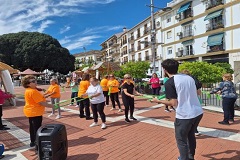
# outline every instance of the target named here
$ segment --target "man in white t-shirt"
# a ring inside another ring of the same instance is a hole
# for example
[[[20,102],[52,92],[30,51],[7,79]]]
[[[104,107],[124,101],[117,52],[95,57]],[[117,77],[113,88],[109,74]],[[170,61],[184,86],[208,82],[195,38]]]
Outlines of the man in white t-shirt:
[[[164,104],[168,106],[173,106],[177,107],[176,110],[176,117],[174,125],[175,127],[175,135],[177,143],[178,148],[180,153],[178,160],[194,160],[196,145],[195,131],[203,115],[203,110],[199,101],[196,90],[200,88],[193,78],[191,76],[183,74],[177,74],[179,64],[176,60],[170,59],[166,59],[161,63],[166,76],[170,78],[165,84],[165,91],[167,100],[160,100],[154,99],[151,101]]]

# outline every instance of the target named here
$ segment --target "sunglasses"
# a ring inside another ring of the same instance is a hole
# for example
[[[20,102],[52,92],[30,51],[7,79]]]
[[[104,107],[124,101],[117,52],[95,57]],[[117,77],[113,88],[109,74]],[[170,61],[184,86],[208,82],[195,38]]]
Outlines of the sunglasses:
[[[36,80],[32,80],[30,81],[28,82],[30,83],[36,83]]]
[[[127,77],[124,79],[131,79],[131,77]]]
[[[115,77],[113,76],[108,76],[111,77]]]

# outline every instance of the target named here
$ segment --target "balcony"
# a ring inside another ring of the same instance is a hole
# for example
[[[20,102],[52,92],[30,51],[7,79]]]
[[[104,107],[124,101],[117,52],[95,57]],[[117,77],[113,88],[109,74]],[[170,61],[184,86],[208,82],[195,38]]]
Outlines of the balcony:
[[[134,48],[130,48],[132,49],[129,49],[129,53],[130,53],[134,52]]]
[[[145,58],[146,61],[152,61],[153,60],[153,56],[151,55],[147,55]]]
[[[211,22],[207,24],[206,25],[206,31],[209,31],[221,28],[224,28],[224,24],[222,20],[220,21],[215,22]]]
[[[129,42],[134,40],[134,36],[132,36],[128,38],[128,40]]]
[[[137,35],[137,38],[141,38],[139,37],[141,36],[139,32]]]
[[[188,29],[190,30],[186,30],[182,32],[177,33],[177,37],[178,35],[180,39],[183,39],[184,38],[193,36],[193,29]]]
[[[140,58],[138,58],[138,61],[142,61],[142,59]]]
[[[123,52],[122,50],[122,55],[126,55],[127,53],[127,51],[125,49]]]
[[[206,10],[210,9],[217,6],[222,5],[224,4],[223,0],[208,0],[206,3]]]
[[[219,45],[211,46],[208,46],[207,51],[208,52],[213,52],[224,51],[225,50],[223,44]]]
[[[144,44],[144,48],[146,48],[150,46],[148,45],[150,44],[146,43]]]
[[[141,45],[140,45],[136,48],[139,50],[141,50]]]
[[[130,61],[135,62],[135,58],[131,58],[133,59]]]
[[[149,28],[149,27],[145,28],[144,27],[143,35],[144,35],[148,34],[150,29]]]
[[[126,44],[127,42],[125,39],[123,42],[122,40],[122,45]]]
[[[193,12],[191,8],[189,8],[189,9],[183,12],[176,16],[176,20],[177,18],[180,22],[181,21],[188,18],[193,17]]]

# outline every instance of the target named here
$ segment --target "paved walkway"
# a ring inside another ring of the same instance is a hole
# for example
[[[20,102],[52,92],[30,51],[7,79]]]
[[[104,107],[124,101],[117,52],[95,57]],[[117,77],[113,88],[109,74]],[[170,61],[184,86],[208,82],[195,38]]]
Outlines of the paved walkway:
[[[99,126],[91,128],[89,126],[93,120],[87,121],[78,117],[78,108],[72,107],[67,107],[63,108],[63,117],[58,120],[46,116],[52,111],[48,107],[44,116],[43,125],[51,123],[60,123],[65,125],[67,129],[68,139],[68,160],[116,160],[114,159],[122,160],[175,160],[179,155],[174,135],[174,127],[173,125],[175,112],[166,113],[161,105],[152,103],[140,98],[136,98],[135,103],[136,108],[135,117],[139,120],[126,124],[124,121],[124,112],[110,111],[110,107],[105,107],[105,112],[107,116],[107,129],[103,130]],[[204,115],[199,127],[200,134],[197,138],[196,160],[210,160],[214,159],[219,160],[240,160],[240,112],[236,110],[236,118],[234,123],[228,126],[218,124],[217,122],[222,120],[223,117],[221,108],[212,106],[204,106]],[[21,96],[20,95],[16,107],[4,106],[4,122],[12,129],[8,131],[1,131],[0,142],[5,144],[6,150],[4,159],[9,160],[30,160],[37,159],[35,152],[29,146],[28,120],[23,114],[22,109],[24,102]],[[61,99],[69,99],[71,90],[67,89],[62,94]],[[21,86],[15,88],[17,94],[23,94],[24,90]]]

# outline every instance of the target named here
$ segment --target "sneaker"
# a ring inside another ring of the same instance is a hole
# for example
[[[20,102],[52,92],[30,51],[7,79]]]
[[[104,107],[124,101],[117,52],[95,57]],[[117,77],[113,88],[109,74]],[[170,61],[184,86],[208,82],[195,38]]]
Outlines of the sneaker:
[[[131,117],[129,118],[136,121],[137,119],[133,117]]]
[[[1,130],[10,130],[10,128],[2,126],[0,129]]]
[[[234,122],[234,119],[229,119],[229,122]]]
[[[33,142],[31,142],[30,145],[30,147],[35,147],[35,143]]]
[[[83,115],[79,115],[80,118],[85,118],[87,116]]]
[[[196,132],[195,135],[196,136],[200,135],[200,133],[198,132]]]
[[[90,117],[86,117],[86,120],[92,120],[94,118]]]
[[[99,125],[95,122],[93,123],[88,127],[94,127]]]
[[[112,111],[116,109],[117,108],[111,108],[110,110]]]
[[[118,112],[122,112],[124,110],[120,109],[119,108]]]
[[[106,127],[107,127],[105,123],[102,123],[101,128],[102,129],[106,129]]]
[[[61,117],[61,115],[57,115],[55,119],[60,119]]]
[[[130,120],[129,119],[125,119],[126,124],[127,123],[130,123]]]
[[[172,112],[170,110],[166,108],[165,111],[166,112]]]
[[[50,117],[54,115],[52,112],[50,115],[47,116]]]
[[[74,107],[78,108],[80,106],[77,105]]]
[[[229,125],[229,122],[221,121],[217,123],[220,123],[218,124]]]
[[[110,105],[106,105],[106,107],[110,107]]]
[[[175,108],[171,107],[170,110],[171,111],[175,111]]]

